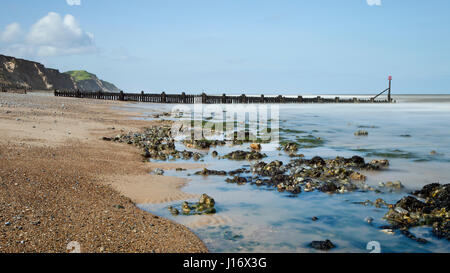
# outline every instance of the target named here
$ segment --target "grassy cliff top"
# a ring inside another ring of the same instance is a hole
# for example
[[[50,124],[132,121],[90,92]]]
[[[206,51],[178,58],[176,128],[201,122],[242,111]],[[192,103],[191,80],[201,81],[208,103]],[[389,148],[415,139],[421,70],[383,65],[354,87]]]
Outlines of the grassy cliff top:
[[[80,81],[96,79],[97,78],[96,75],[90,73],[84,70],[72,70],[74,71],[69,71],[65,72],[65,74],[69,74],[76,82]]]

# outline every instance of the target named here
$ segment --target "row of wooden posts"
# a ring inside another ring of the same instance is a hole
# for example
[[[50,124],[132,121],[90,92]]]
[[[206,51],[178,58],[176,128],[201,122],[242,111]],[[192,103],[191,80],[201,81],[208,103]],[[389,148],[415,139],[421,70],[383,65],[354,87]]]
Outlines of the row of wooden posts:
[[[2,87],[1,89],[0,87],[0,91],[3,93],[12,93],[23,94],[27,94],[27,89],[21,88],[23,89],[17,88],[6,88]]]
[[[160,94],[147,94],[142,91],[141,93],[125,93],[122,91],[118,93],[100,92],[102,91],[93,92],[54,90],[54,95],[62,97],[87,98],[94,99],[114,100],[123,101],[159,103],[167,103],[190,104],[196,103],[211,104],[265,103],[386,103],[390,101],[386,100],[377,100],[373,98],[362,99],[360,98],[342,98],[338,97],[332,98],[324,98],[320,96],[307,98],[302,96],[292,97],[286,97],[281,95],[277,96],[266,96],[262,95],[258,96],[234,95],[208,95],[204,93],[197,95],[191,95],[183,93],[179,94],[167,94],[163,92]]]

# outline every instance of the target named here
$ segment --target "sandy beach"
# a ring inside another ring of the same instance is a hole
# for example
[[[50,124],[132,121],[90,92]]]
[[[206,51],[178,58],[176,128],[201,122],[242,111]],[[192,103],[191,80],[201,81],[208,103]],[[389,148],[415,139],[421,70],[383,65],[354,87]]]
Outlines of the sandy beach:
[[[106,142],[100,139],[105,136],[112,137],[122,132],[137,131],[153,122],[132,119],[132,113],[110,109],[114,106],[124,106],[122,102],[75,99],[55,97],[50,93],[29,92],[27,95],[0,93],[0,252],[67,252],[68,243],[75,241],[79,243],[83,252],[207,252],[207,248],[195,234],[185,227],[137,208],[135,204],[144,203],[160,203],[196,197],[179,190],[186,183],[185,179],[165,176],[160,177],[149,174],[154,168],[190,168],[190,164],[156,164],[143,161],[138,149],[130,145]]]

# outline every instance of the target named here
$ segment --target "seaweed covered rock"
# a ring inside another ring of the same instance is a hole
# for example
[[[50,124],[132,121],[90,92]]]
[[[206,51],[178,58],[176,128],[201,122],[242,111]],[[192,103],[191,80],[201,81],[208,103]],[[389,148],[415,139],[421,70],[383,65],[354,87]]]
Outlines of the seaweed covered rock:
[[[313,241],[308,245],[311,247],[318,250],[322,250],[326,251],[332,249],[336,247],[330,240],[327,240],[323,241]]]
[[[217,140],[199,139],[201,140],[186,140],[182,142],[186,145],[186,147],[198,149],[208,149],[213,146],[213,147],[218,146],[222,146],[226,144],[225,141]]]
[[[359,130],[355,132],[354,135],[357,136],[368,136],[369,133],[365,130]]]
[[[282,145],[282,150],[289,152],[293,152],[298,151],[298,145],[296,143],[290,142],[288,143],[286,143]]]
[[[333,193],[337,191],[338,189],[338,188],[335,183],[331,182],[327,182],[323,184],[321,185],[323,186],[320,186],[319,190],[323,192],[329,193]]]
[[[213,198],[206,194],[202,194],[198,202],[197,203],[193,203],[191,204],[186,201],[184,201],[181,205],[181,211],[183,215],[193,215],[212,214],[216,213],[215,205],[215,201]],[[172,215],[176,216],[180,214],[180,210],[172,206],[168,206],[168,210],[170,211]]]
[[[425,225],[433,227],[433,234],[440,238],[447,238],[450,231],[450,224],[448,224],[450,220],[450,184],[442,185],[434,183],[424,186],[421,190],[414,192],[412,196],[407,196],[398,201],[388,212],[385,216],[385,218],[396,227],[406,230],[412,227]]]
[[[448,222],[440,222],[442,223],[436,222],[433,225],[432,233],[438,238],[441,239],[446,239],[450,241],[450,221],[446,221]]]
[[[258,160],[267,157],[267,155],[265,154],[263,154],[257,151],[247,151],[237,150],[239,151],[234,151],[228,154],[223,157],[224,158],[232,160]]]
[[[399,181],[393,181],[395,182],[389,181],[385,183],[380,183],[379,186],[381,188],[386,188],[392,190],[400,190],[404,188],[403,184]]]
[[[142,132],[130,132],[126,134],[120,134],[113,138],[102,138],[113,142],[125,143],[136,146],[143,149],[141,155],[146,159],[164,160],[162,161],[173,159],[179,159],[181,158],[187,160],[193,158],[194,160],[198,160],[203,156],[199,153],[188,151],[177,151],[175,145],[175,141],[171,135],[171,127],[167,125],[162,125],[160,126],[155,126],[144,129]]]
[[[226,181],[228,183],[233,183],[238,184],[240,185],[245,184],[249,181],[244,177],[239,176],[235,176],[232,178],[227,178]]]
[[[201,171],[199,171],[195,172],[195,175],[201,175],[205,176],[212,175],[223,176],[227,175],[227,172],[225,171],[210,170],[205,168]]]

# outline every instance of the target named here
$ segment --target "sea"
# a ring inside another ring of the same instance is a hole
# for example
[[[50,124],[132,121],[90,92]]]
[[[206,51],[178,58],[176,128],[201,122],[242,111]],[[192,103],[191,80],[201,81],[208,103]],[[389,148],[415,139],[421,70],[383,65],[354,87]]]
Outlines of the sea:
[[[169,205],[180,206],[180,201],[161,204],[138,204],[141,209],[165,217],[189,227],[203,240],[211,252],[253,253],[268,252],[320,252],[309,247],[311,241],[330,239],[337,247],[328,252],[345,253],[366,253],[374,251],[386,253],[410,252],[415,253],[450,252],[450,242],[434,237],[430,227],[417,227],[410,230],[416,236],[427,240],[428,244],[422,244],[406,237],[398,231],[390,232],[383,231],[380,227],[388,224],[383,217],[389,209],[363,205],[359,202],[380,198],[392,204],[428,183],[450,183],[450,95],[394,95],[395,104],[295,104],[271,105],[277,111],[278,133],[277,143],[263,144],[263,151],[269,157],[261,159],[267,163],[277,159],[287,164],[291,159],[287,153],[273,148],[281,142],[292,141],[300,144],[299,152],[307,158],[318,156],[323,158],[362,156],[367,162],[373,159],[388,159],[391,165],[386,170],[364,173],[367,177],[367,184],[376,188],[380,182],[399,181],[404,185],[404,189],[392,192],[358,191],[341,194],[329,194],[321,192],[303,192],[297,195],[279,192],[274,188],[249,184],[239,185],[226,183],[223,176],[197,176],[192,174],[201,169],[190,169],[182,172],[166,171],[164,175],[186,178],[188,182],[183,191],[196,194],[206,193],[215,199],[217,212],[213,215],[173,216],[167,208]],[[255,162],[222,159],[212,156],[211,151],[216,150],[220,156],[235,150],[249,150],[249,143],[215,147],[207,151],[199,151],[205,155],[200,162],[208,165],[208,169],[229,171],[244,167],[248,168]],[[152,120],[154,114],[163,111],[172,112],[175,106],[168,104],[133,103],[125,106],[124,110],[142,113],[139,119]],[[200,115],[193,118],[208,122],[220,121],[222,117],[207,117]],[[175,143],[178,150],[192,150],[180,142]],[[368,131],[368,136],[357,136],[353,133],[359,130]],[[165,118],[175,120],[183,118],[175,116]],[[367,218],[374,219],[369,224]],[[193,203],[197,200],[185,200]],[[313,216],[319,220],[313,221]]]

